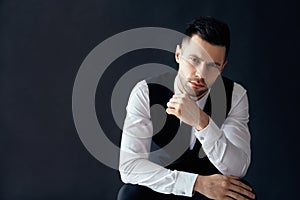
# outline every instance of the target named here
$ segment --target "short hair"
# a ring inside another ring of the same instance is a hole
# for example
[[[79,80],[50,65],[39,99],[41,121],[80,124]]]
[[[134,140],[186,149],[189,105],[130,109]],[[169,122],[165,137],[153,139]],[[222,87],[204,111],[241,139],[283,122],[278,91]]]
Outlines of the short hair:
[[[202,39],[213,45],[225,46],[226,49],[225,54],[225,59],[226,61],[229,52],[230,44],[230,31],[228,26],[226,23],[209,16],[204,16],[206,17],[201,17],[194,20],[189,23],[186,29],[185,34],[191,38],[194,34],[198,35]]]

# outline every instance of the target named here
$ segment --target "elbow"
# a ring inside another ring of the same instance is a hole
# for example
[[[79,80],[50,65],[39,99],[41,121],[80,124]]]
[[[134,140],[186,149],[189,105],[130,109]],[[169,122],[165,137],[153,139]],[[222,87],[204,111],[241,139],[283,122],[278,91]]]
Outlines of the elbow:
[[[246,163],[242,165],[238,168],[233,169],[235,170],[230,170],[228,169],[222,172],[222,174],[226,175],[233,176],[240,178],[243,178],[246,174],[248,169],[248,165]]]
[[[120,177],[122,182],[126,184],[129,183],[130,183],[128,175],[120,171]]]
[[[234,162],[236,166],[237,167],[233,167],[234,170],[232,171],[235,172],[231,175],[241,178],[244,178],[242,177],[246,176],[248,169],[250,165],[251,159],[251,152],[250,147],[249,149],[245,149],[238,152],[240,152],[239,156],[236,157],[240,159],[236,159],[236,162]]]
[[[243,178],[246,174],[247,172],[247,168],[248,168],[245,164],[240,171],[235,173],[235,174],[232,175],[239,178]]]
[[[223,173],[221,174],[227,175],[236,176],[234,177],[243,178],[247,173],[248,169],[250,165],[250,155],[245,154],[247,153],[242,152],[243,156],[238,157],[241,159],[236,159],[232,160],[232,162],[226,164],[228,165],[220,165],[223,167],[219,170]]]
[[[129,168],[131,167],[126,164],[122,164],[124,165],[119,165],[119,171],[120,177],[122,182],[126,184],[129,183],[133,184],[133,180],[132,173],[130,173]]]
[[[124,151],[120,153],[119,166],[118,166],[120,177],[122,182],[126,184],[128,183],[132,184],[136,184],[138,183],[142,172],[143,172],[143,168],[144,164],[143,161],[146,159],[142,158],[141,158],[133,154],[126,154]]]
[[[239,167],[235,170],[230,173],[232,175],[236,177],[243,178],[247,173],[250,163],[250,157],[246,157],[245,160],[244,158],[240,164],[240,167]]]
[[[242,159],[243,163],[242,161],[242,165],[239,176],[237,177],[242,178],[247,174],[248,169],[250,165],[251,159],[251,153],[250,148],[248,152],[249,153],[244,152],[244,159]]]
[[[135,184],[134,181],[135,161],[136,160],[120,160],[119,166],[119,170],[121,181],[126,184],[128,183]]]
[[[239,176],[237,177],[242,178],[247,174],[248,169],[250,165],[250,158],[248,157],[245,161],[240,172]]]
[[[128,172],[126,172],[126,168],[128,168],[128,166],[124,163],[120,162],[119,165],[119,171],[120,177],[122,182],[126,184],[126,183],[130,183],[130,176]]]

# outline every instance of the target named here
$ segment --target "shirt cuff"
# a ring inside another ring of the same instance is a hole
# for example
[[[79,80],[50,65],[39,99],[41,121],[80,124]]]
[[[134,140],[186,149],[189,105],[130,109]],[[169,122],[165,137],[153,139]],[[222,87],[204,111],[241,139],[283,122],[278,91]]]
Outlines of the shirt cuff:
[[[178,174],[174,188],[174,189],[173,193],[176,195],[192,197],[193,193],[193,190],[195,182],[197,178],[198,174],[189,173],[187,172],[179,171]]]
[[[194,131],[195,135],[205,149],[210,147],[215,144],[216,141],[222,136],[222,132],[220,129],[210,117],[209,119],[209,124],[203,129],[199,131],[198,130],[194,128],[195,132]]]

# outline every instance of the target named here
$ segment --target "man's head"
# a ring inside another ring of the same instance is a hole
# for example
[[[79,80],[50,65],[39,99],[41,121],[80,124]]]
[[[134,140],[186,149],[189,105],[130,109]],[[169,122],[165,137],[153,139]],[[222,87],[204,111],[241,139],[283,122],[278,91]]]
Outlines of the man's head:
[[[201,17],[189,23],[186,32],[187,37],[183,39],[181,46],[177,45],[175,57],[176,61],[179,65],[178,75],[179,81],[179,88],[188,94],[193,97],[200,98],[205,95],[217,77],[224,68],[227,62],[226,59],[229,51],[230,43],[230,32],[228,26],[224,23],[211,17]]]

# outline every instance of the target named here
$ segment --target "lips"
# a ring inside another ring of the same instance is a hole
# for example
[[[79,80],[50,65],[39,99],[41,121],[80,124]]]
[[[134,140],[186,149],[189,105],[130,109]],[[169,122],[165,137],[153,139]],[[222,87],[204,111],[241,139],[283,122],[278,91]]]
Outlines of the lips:
[[[196,81],[189,81],[190,84],[195,87],[205,87],[205,85]]]

